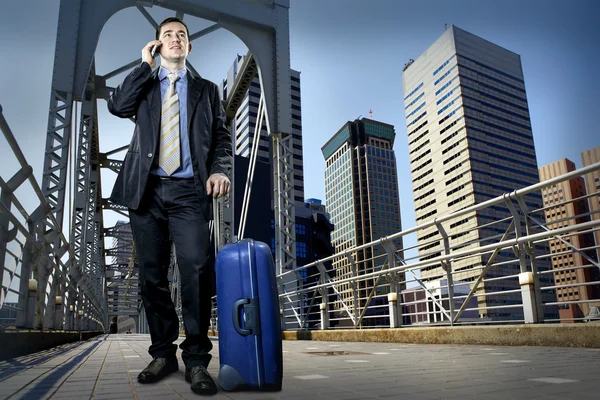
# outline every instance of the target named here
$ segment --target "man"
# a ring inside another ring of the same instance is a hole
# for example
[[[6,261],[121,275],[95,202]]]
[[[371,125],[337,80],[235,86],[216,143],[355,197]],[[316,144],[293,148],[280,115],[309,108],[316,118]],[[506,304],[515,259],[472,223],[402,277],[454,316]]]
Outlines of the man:
[[[154,360],[137,376],[140,383],[156,382],[179,369],[176,356],[179,321],[170,296],[167,275],[170,257],[170,238],[174,244],[181,280],[182,310],[186,336],[180,346],[186,370],[185,377],[194,392],[209,395],[217,392],[216,386],[206,369],[211,358],[212,343],[207,336],[210,318],[214,261],[208,224],[212,217],[212,197],[219,197],[229,193],[232,150],[230,133],[226,127],[225,116],[216,85],[188,71],[185,66],[187,56],[192,48],[187,27],[181,19],[168,18],[156,29],[156,40],[150,41],[142,50],[142,63],[132,71],[110,97],[107,107],[111,113],[122,118],[136,117],[134,134],[113,190],[110,200],[128,208],[140,271],[141,292],[152,341],[149,351]],[[161,57],[161,66],[153,71],[156,63],[151,53],[154,46]]]

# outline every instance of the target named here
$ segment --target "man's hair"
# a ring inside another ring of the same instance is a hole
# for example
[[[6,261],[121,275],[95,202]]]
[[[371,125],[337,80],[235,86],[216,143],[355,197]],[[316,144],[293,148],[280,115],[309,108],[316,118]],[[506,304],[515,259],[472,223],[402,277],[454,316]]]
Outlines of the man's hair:
[[[163,26],[169,23],[173,22],[177,22],[181,24],[185,27],[186,31],[186,34],[189,40],[189,30],[187,26],[184,21],[176,17],[170,17],[166,19],[157,27],[156,32],[156,40],[159,40],[161,30]]]

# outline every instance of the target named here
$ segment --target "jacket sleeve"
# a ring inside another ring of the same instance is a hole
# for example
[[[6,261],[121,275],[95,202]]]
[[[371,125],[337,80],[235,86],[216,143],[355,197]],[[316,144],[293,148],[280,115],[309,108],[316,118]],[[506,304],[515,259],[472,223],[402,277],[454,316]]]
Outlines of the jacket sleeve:
[[[225,112],[220,99],[217,86],[212,82],[211,102],[213,115],[212,134],[212,147],[213,153],[210,174],[218,173],[222,173],[226,175],[231,179],[232,149],[231,133],[227,127]]]
[[[145,84],[151,75],[152,69],[148,63],[144,62],[128,74],[123,83],[116,88],[108,99],[108,109],[111,114],[123,118],[129,118],[135,115],[139,99]]]

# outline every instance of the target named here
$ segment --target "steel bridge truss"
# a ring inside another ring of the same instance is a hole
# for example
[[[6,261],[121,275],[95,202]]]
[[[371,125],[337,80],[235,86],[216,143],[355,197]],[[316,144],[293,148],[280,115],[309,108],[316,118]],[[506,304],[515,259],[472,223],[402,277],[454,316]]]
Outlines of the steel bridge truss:
[[[138,65],[139,59],[103,75],[96,75],[94,56],[102,28],[112,15],[125,8],[136,7],[154,28],[159,26],[146,9],[156,6],[174,11],[176,16],[183,18],[187,15],[213,21],[213,25],[189,36],[192,41],[223,27],[237,36],[248,46],[247,69],[242,73],[232,99],[239,99],[249,87],[243,80],[258,73],[261,79],[263,114],[269,135],[273,136],[277,167],[274,171],[276,236],[278,245],[277,262],[280,271],[295,268],[295,239],[293,197],[294,184],[291,163],[291,120],[288,0],[120,0],[93,2],[81,0],[61,0],[55,53],[42,180],[39,190],[40,206],[32,215],[23,216],[30,222],[28,227],[10,217],[10,205],[22,208],[12,194],[27,179],[35,189],[37,184],[27,163],[20,159],[22,167],[9,182],[1,181],[3,212],[0,216],[0,226],[6,228],[0,240],[0,255],[5,259],[8,243],[16,239],[17,233],[21,233],[23,256],[19,259],[20,269],[9,270],[9,279],[20,278],[19,299],[17,325],[25,327],[84,329],[103,329],[108,326],[109,315],[140,314],[138,272],[130,236],[124,233],[124,227],[104,227],[103,210],[111,210],[127,217],[127,210],[101,197],[101,167],[117,173],[123,163],[113,155],[126,150],[126,146],[104,153],[99,151],[98,100],[108,98],[113,88],[106,86],[107,80]],[[220,244],[233,240],[233,197],[230,193],[223,208]],[[74,174],[69,180],[74,189],[72,205],[64,202],[71,198],[67,187],[70,161],[75,163]],[[72,220],[69,241],[61,235],[66,215]],[[104,249],[104,239],[110,237],[117,238],[120,246]],[[226,106],[228,115],[234,115],[240,103],[231,100]],[[126,263],[106,262],[107,257],[126,259]],[[1,282],[3,287],[2,304],[11,287]]]

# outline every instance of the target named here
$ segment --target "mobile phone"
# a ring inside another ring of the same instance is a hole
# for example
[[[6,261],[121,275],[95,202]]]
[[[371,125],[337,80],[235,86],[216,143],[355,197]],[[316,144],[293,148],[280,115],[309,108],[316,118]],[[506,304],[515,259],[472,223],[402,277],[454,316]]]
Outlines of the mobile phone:
[[[154,59],[156,51],[158,47],[158,45],[154,45],[151,51],[151,55]]]

